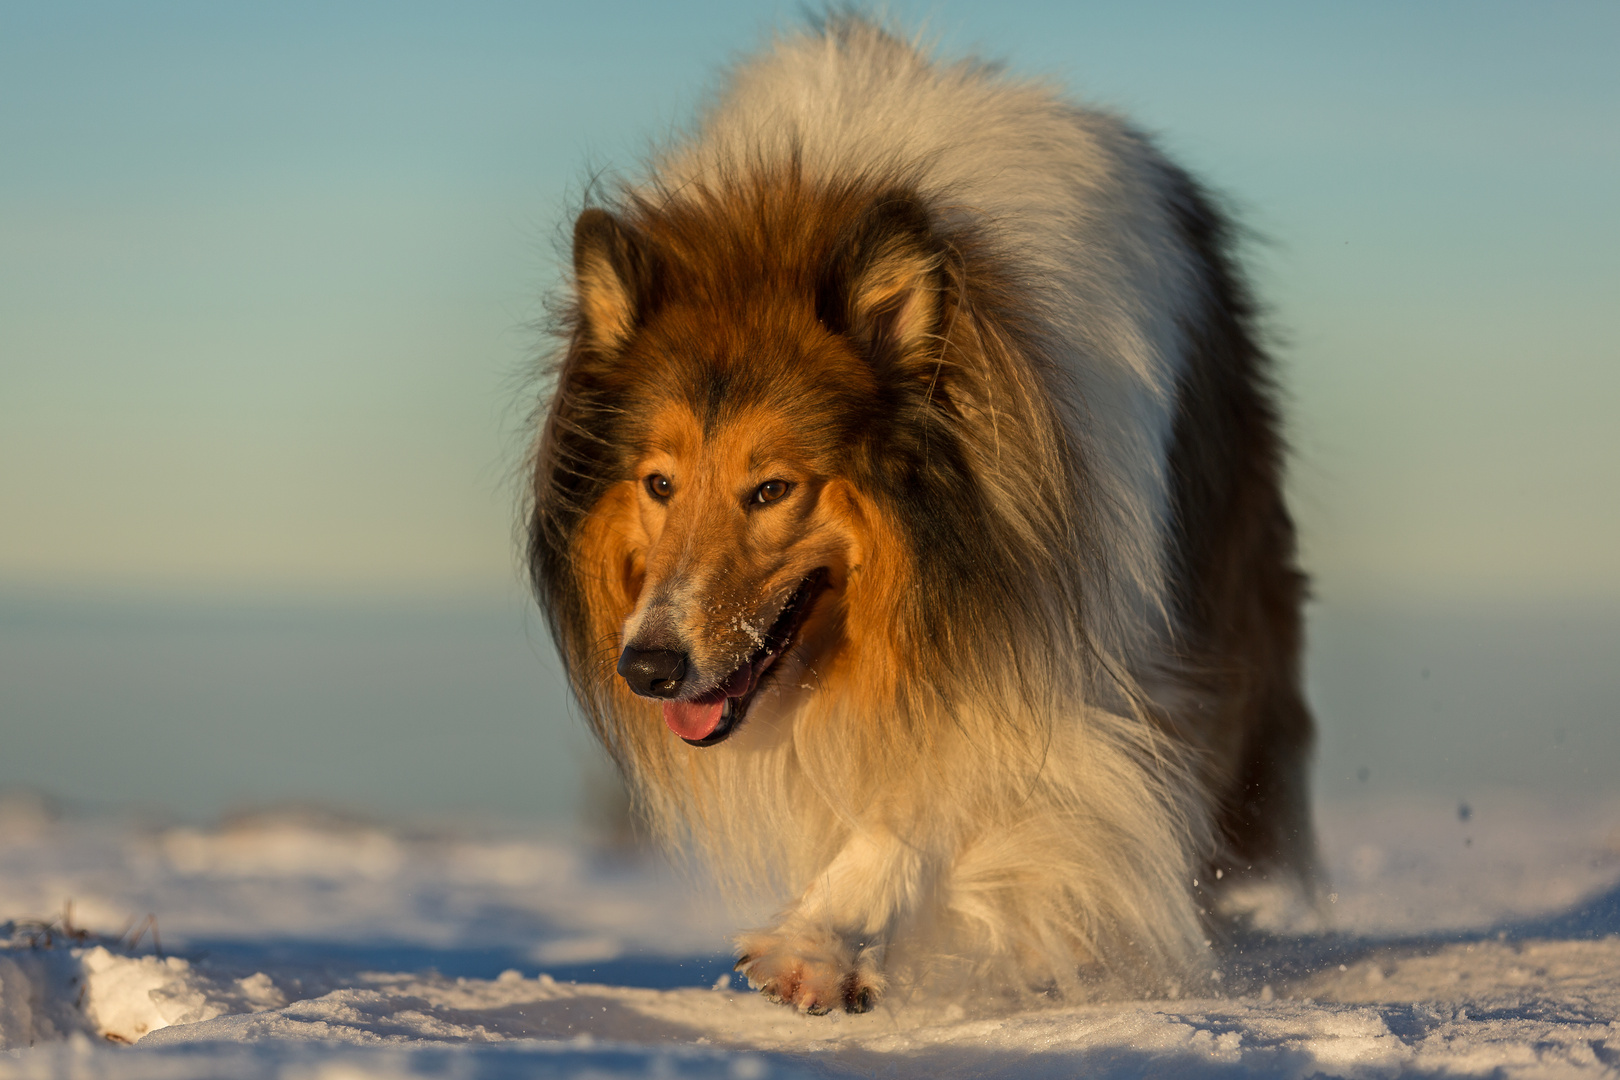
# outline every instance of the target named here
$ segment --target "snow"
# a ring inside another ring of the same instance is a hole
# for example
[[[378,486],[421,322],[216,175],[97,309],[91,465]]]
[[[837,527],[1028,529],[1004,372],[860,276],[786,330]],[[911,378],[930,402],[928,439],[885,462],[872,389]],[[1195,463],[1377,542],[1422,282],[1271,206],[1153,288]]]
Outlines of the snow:
[[[320,1078],[603,1076],[1185,1077],[1616,1076],[1620,1057],[1620,799],[1561,804],[1501,792],[1456,800],[1392,795],[1324,806],[1319,817],[1332,884],[1334,933],[1250,938],[1227,958],[1222,999],[1114,1002],[1003,1012],[973,1002],[892,999],[868,1016],[801,1017],[731,984],[726,935],[739,924],[725,900],[644,852],[604,848],[575,833],[451,823],[396,829],[310,811],[265,812],[202,829],[106,818],[59,819],[22,800],[0,807],[0,1077]]]

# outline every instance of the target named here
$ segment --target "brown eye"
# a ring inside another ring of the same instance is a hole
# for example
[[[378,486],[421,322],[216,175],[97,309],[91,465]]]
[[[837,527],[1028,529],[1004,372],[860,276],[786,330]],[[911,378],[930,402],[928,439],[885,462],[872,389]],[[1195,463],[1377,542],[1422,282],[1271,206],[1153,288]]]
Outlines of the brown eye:
[[[783,497],[791,486],[785,481],[773,479],[765,482],[757,488],[752,501],[756,504],[762,504],[776,501]]]
[[[660,474],[653,474],[646,477],[645,484],[648,493],[654,498],[661,501],[669,499],[673,493],[673,485],[669,478]]]

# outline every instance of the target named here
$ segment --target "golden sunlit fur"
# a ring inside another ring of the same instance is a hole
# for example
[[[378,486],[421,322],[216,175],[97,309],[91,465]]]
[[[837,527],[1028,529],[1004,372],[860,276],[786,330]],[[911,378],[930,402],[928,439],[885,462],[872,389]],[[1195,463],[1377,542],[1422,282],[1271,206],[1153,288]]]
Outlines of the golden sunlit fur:
[[[1215,911],[1252,911],[1267,889],[1309,899],[1313,855],[1303,785],[1311,725],[1298,694],[1299,596],[1265,356],[1252,340],[1248,299],[1225,251],[1225,225],[1195,185],[1122,124],[971,64],[943,66],[858,19],[786,40],[744,68],[699,131],[575,223],[573,297],[535,463],[528,559],[578,697],[648,819],[667,840],[697,847],[732,885],[786,904],[774,925],[740,937],[740,969],[757,988],[807,1011],[863,1010],[898,987],[1017,994],[1173,993],[1206,984]],[[1215,868],[1233,889],[1207,892]]]

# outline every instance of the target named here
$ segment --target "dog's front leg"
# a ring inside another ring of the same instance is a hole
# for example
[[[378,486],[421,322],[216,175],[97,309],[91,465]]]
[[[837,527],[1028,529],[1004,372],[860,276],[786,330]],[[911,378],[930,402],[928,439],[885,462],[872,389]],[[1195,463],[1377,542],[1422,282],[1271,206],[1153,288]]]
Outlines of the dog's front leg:
[[[855,832],[832,861],[771,930],[742,935],[737,942],[742,954],[736,969],[769,998],[817,1015],[839,1008],[851,1012],[868,1012],[886,987],[881,968],[888,939],[897,919],[914,906],[923,883],[923,855],[883,827],[865,827]]]

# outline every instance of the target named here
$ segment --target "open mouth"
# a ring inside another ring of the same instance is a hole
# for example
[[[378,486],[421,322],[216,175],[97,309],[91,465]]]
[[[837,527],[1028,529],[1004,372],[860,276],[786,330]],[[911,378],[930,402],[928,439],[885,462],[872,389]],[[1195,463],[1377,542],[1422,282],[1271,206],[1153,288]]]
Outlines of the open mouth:
[[[827,580],[827,568],[818,568],[803,579],[786,602],[758,648],[711,691],[691,701],[668,701],[663,707],[666,724],[690,746],[705,747],[724,741],[741,726],[751,702],[778,659],[792,647]]]

